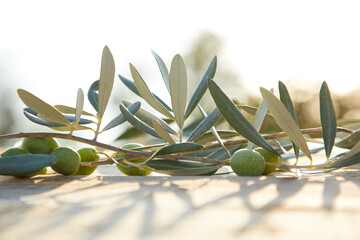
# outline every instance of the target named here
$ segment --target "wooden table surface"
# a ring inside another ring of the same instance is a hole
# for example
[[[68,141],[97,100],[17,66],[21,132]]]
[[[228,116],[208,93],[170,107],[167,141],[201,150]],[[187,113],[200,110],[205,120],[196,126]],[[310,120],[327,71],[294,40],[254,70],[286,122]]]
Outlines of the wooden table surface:
[[[50,176],[38,176],[27,179],[0,176],[0,240],[25,239],[63,239],[70,240],[95,239],[217,239],[360,239],[360,168],[348,168],[326,174],[296,177],[286,175],[253,177],[238,177],[234,175],[228,175],[205,177],[180,177],[158,176],[139,177],[92,175],[87,177],[54,175]]]

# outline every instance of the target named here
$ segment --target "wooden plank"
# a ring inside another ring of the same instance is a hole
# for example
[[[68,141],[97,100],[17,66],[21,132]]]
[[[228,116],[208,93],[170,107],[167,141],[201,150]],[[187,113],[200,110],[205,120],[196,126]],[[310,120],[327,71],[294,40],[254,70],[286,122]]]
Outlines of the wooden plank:
[[[138,177],[116,176],[39,176],[28,179],[22,179],[0,176],[0,239],[48,239],[176,239],[266,239],[270,238],[277,239],[358,239],[360,235],[359,225],[360,221],[360,177],[358,168],[348,168],[334,173],[294,178],[287,176],[238,177],[234,175],[205,177],[176,177],[158,176]]]

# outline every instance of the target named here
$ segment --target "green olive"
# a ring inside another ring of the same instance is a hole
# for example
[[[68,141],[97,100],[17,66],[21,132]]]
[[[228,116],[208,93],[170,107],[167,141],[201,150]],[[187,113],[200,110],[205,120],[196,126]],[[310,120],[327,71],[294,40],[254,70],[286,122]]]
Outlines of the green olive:
[[[263,157],[260,153],[251,150],[247,150],[243,149],[237,151],[232,155],[230,163],[231,167],[235,173],[239,176],[260,176],[263,172],[265,168],[265,161]]]
[[[81,162],[98,161],[100,158],[100,156],[96,154],[96,150],[94,148],[86,147],[84,148],[82,148],[77,151],[79,153]],[[89,175],[93,173],[97,167],[97,166],[92,167],[80,166],[78,170],[74,175]]]
[[[46,137],[48,138],[36,137],[29,137],[23,139],[21,147],[33,154],[49,154],[55,149],[60,146],[59,145],[58,143],[54,138]]]
[[[141,169],[139,168],[134,166],[130,166],[130,169],[121,168],[123,167],[117,165],[117,168],[123,173],[130,176],[145,176],[150,174],[151,172],[152,171]],[[141,144],[133,143],[129,143],[122,146],[123,149],[131,149],[141,147],[143,146]],[[116,158],[122,158],[128,156],[129,156],[129,154],[119,153],[114,156]],[[143,162],[148,159],[146,158],[143,158],[132,161],[130,162],[134,163],[139,163]],[[128,166],[128,164],[124,163],[122,163],[123,165]]]
[[[266,162],[275,163],[279,163],[279,156],[271,152],[261,148],[256,149],[254,150],[259,153],[264,157],[265,161]],[[264,170],[263,174],[267,174],[275,171],[277,167],[275,166],[266,166]]]
[[[65,175],[69,175],[73,174],[78,171],[80,164],[80,155],[73,149],[69,147],[59,147],[57,148],[50,153],[54,156],[58,159],[51,165],[51,167],[55,172]]]

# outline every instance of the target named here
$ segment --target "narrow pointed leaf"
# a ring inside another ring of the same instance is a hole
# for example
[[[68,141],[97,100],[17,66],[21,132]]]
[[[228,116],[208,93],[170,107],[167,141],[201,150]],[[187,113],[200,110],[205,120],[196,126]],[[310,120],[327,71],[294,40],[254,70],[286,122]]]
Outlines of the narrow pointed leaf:
[[[170,127],[164,120],[160,118],[148,111],[143,108],[139,107],[141,108],[135,113],[136,118],[137,117],[144,122],[149,125],[152,126],[152,122],[153,120],[157,120],[164,128],[165,130],[171,134],[177,135],[177,132]],[[131,102],[127,100],[122,100],[123,104],[127,107],[131,104]]]
[[[174,176],[210,176],[214,174],[220,167],[216,165],[202,163],[183,161],[171,160],[167,159],[165,160],[154,160],[150,161],[145,165],[147,165],[155,170],[153,171],[160,173],[169,175]]]
[[[45,102],[34,95],[27,91],[22,89],[18,89],[17,91],[19,96],[24,103],[26,105],[31,109],[44,116],[47,118],[52,120],[52,121],[64,124],[69,124],[69,122],[62,113],[57,110],[57,109]]]
[[[106,131],[115,127],[125,122],[126,120],[123,114],[119,114],[105,126],[101,132]],[[127,105],[127,109],[133,114],[134,114],[139,110],[141,105],[140,102],[136,102],[132,104],[128,106]]]
[[[349,149],[353,148],[360,140],[360,130],[357,130],[350,135],[341,140],[336,143],[335,144],[336,147],[344,148]]]
[[[120,106],[120,110],[128,122],[138,129],[144,132],[157,138],[161,138],[156,132],[155,130],[144,123],[140,120],[128,110],[125,106],[121,104]]]
[[[271,114],[267,113],[263,122],[260,132],[265,133],[273,133],[278,132],[283,130],[280,128]],[[244,105],[237,105],[237,106],[240,110],[244,110],[245,112],[254,116],[255,116],[258,108],[250,106]]]
[[[99,112],[99,102],[98,93],[97,93],[99,90],[99,80],[97,80],[93,82],[88,91],[88,99],[91,104],[96,111],[98,114]]]
[[[154,129],[159,136],[167,142],[171,144],[175,144],[175,141],[173,139],[160,123],[156,120],[153,120],[152,124]]]
[[[211,159],[222,160],[226,160],[230,158],[232,154],[233,154],[238,150],[243,148],[247,145],[239,145],[235,146],[231,146],[229,147],[225,150],[224,148],[220,149],[217,151],[209,155],[208,158]],[[230,156],[229,158],[229,154],[230,152]]]
[[[325,149],[325,151],[327,159],[331,158],[330,157],[331,152],[334,145],[336,134],[336,129],[337,125],[336,120],[336,116],[329,89],[327,83],[324,81],[321,87],[320,94],[319,93],[320,112],[320,116],[323,133],[323,137]]]
[[[218,142],[222,147],[225,152],[227,153],[230,158],[231,156],[231,155],[226,146],[225,146],[216,129],[213,125],[211,128],[212,135],[213,134]],[[204,111],[200,105],[198,105],[198,107],[203,117],[206,118],[207,116],[206,112]],[[219,119],[220,120],[221,118],[221,113]],[[216,124],[215,122],[214,126]]]
[[[18,177],[26,177],[30,176],[48,166],[52,165],[56,161],[56,157],[51,155],[35,154],[27,154],[23,155],[0,157],[0,175],[6,175]]]
[[[99,96],[98,94],[99,102],[99,116],[102,117],[106,109],[110,96],[113,86],[114,79],[115,73],[115,66],[113,57],[108,47],[106,45],[103,50],[102,58],[101,63],[101,67],[99,85]]]
[[[54,105],[54,107],[62,113],[65,114],[71,114],[75,115],[76,111],[76,108],[71,107],[63,105]],[[81,115],[83,115],[95,117],[95,115],[83,110],[81,113]]]
[[[242,114],[235,105],[217,85],[213,80],[209,79],[208,84],[210,92],[218,108],[224,117],[231,126],[240,134],[245,138],[259,146],[267,150],[276,154],[277,153],[270,145],[251,124]]]
[[[298,125],[298,122],[294,106],[287,88],[283,82],[279,81],[278,86],[279,84],[279,89],[280,99],[281,101],[289,112],[292,117],[297,125]],[[298,159],[300,155],[299,150],[295,143],[292,143],[296,159]]]
[[[170,88],[172,107],[175,119],[180,129],[182,129],[184,124],[184,118],[187,96],[187,74],[185,64],[181,56],[178,53],[173,59],[171,66],[169,78],[170,84]]]
[[[359,156],[360,150],[360,142],[358,142],[354,147],[340,158],[337,160],[336,161],[336,162],[343,161],[347,159],[351,158],[355,156]]]
[[[311,161],[312,159],[311,154],[307,145],[306,141],[301,132],[298,126],[282,102],[275,96],[271,92],[266,89],[261,87],[260,91],[265,102],[278,124],[287,134],[289,137],[299,148]]]
[[[252,124],[257,131],[260,131],[262,125],[268,110],[267,106],[264,101],[262,101],[255,115],[254,119],[253,124]],[[251,142],[249,142],[247,148],[248,149],[253,149],[255,145]],[[273,92],[273,89],[270,91]]]
[[[218,108],[216,108],[207,116],[206,116],[194,130],[189,137],[187,141],[187,142],[191,142],[195,140],[204,134],[216,124],[222,116]]]
[[[175,119],[172,115],[160,102],[156,100],[150,91],[148,87],[136,69],[132,64],[130,64],[130,68],[131,72],[133,78],[137,89],[142,98],[151,106],[156,110],[165,116],[171,119]]]
[[[337,168],[345,167],[356,164],[360,163],[360,151],[356,150],[356,151],[351,152],[353,153],[347,152],[346,154],[342,154],[339,156],[334,157],[334,160],[330,162],[330,167]]]
[[[203,77],[199,83],[192,96],[187,106],[185,115],[185,119],[187,119],[193,111],[200,101],[206,91],[208,86],[207,81],[208,78],[213,79],[216,71],[217,63],[217,56],[215,56],[212,60],[208,68]]]
[[[160,155],[166,155],[175,153],[188,152],[197,151],[203,149],[203,146],[199,144],[193,143],[175,143],[177,144],[172,144],[161,148],[154,152],[154,154],[146,161],[148,161]]]
[[[57,123],[38,117],[36,112],[35,112],[28,108],[25,108],[23,112],[26,118],[35,123],[40,125],[45,126],[58,131],[71,131],[70,125]],[[80,125],[83,124],[93,123],[93,121],[86,119],[82,119],[81,117],[79,124],[76,128],[71,130],[85,130],[91,129],[91,128]],[[75,121],[75,118],[72,116],[64,116],[71,122]]]
[[[169,93],[170,93],[169,75],[169,74],[168,70],[164,62],[158,54],[155,53],[157,52],[152,51],[152,53],[156,60],[160,71],[165,84],[167,88]]]
[[[136,87],[135,83],[132,81],[126,78],[119,74],[120,75],[118,75],[120,79],[124,84],[126,86],[134,93],[140,97],[142,97]],[[152,93],[151,93],[154,98],[170,112],[173,110],[159,97],[156,94]]]
[[[83,110],[84,100],[84,96],[83,92],[81,88],[79,88],[77,94],[76,110],[75,113],[75,121],[76,125],[80,122],[80,118]]]
[[[193,141],[200,144],[204,144],[215,141],[217,140],[215,136],[214,136],[212,132],[208,132],[203,135],[195,140]],[[240,136],[239,135],[239,133],[235,131],[225,130],[217,130],[217,132],[221,139],[228,139],[236,137]]]

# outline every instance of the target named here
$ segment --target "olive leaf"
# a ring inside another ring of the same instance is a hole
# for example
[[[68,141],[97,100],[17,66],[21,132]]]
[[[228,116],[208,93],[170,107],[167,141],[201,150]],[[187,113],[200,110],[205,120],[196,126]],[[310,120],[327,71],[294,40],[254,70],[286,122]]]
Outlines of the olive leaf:
[[[178,53],[173,59],[171,65],[170,73],[169,75],[169,79],[172,107],[176,122],[181,130],[181,132],[184,124],[184,118],[187,96],[187,74],[185,64],[181,56]]]
[[[99,102],[99,116],[102,117],[106,109],[110,96],[113,86],[114,79],[115,73],[115,65],[113,57],[108,47],[106,45],[103,50],[101,63],[101,67],[99,85],[98,104]]]
[[[187,142],[191,142],[202,136],[204,134],[210,129],[218,122],[221,117],[221,114],[218,108],[214,108],[214,110],[200,122],[190,135],[187,141]]]
[[[240,134],[245,138],[259,146],[273,153],[278,154],[264,138],[260,134],[252,125],[242,114],[236,106],[217,85],[212,79],[208,79],[208,86],[211,94],[218,108],[224,117],[231,126]]]
[[[121,113],[118,115],[113,119],[105,126],[101,132],[103,132],[113,128],[125,122],[126,120],[124,116]],[[141,105],[140,102],[136,102],[132,104],[131,104],[128,106],[126,106],[129,111],[133,114],[134,114],[139,110]]]
[[[121,103],[120,108],[120,110],[121,112],[129,123],[138,129],[144,132],[157,138],[163,139],[156,133],[156,131],[155,130],[140,120],[133,114],[123,105]]]
[[[175,119],[174,118],[167,108],[164,107],[160,102],[156,100],[150,91],[148,87],[137,70],[136,69],[132,64],[130,64],[130,68],[131,72],[133,78],[137,89],[142,98],[151,106],[156,110],[165,116],[171,119]]]
[[[69,122],[62,113],[52,106],[42,100],[34,95],[27,91],[22,89],[18,89],[17,92],[20,98],[24,103],[27,106],[31,109],[40,114],[46,118],[58,123],[67,124],[69,124]]]
[[[213,134],[212,132],[207,132],[195,140],[193,141],[200,144],[205,144],[214,141],[218,140],[217,139]],[[221,139],[229,139],[234,137],[238,137],[239,133],[235,131],[227,130],[217,130],[217,132]]]
[[[167,142],[171,144],[175,144],[175,141],[173,139],[165,129],[159,122],[160,121],[154,120],[153,119],[152,124],[154,129],[159,136]]]
[[[151,160],[157,156],[160,155],[166,155],[176,153],[188,152],[197,151],[203,149],[203,146],[199,144],[195,143],[191,143],[186,142],[182,143],[177,143],[166,146],[163,147],[154,152],[151,157],[146,160],[146,162]]]
[[[335,168],[339,168],[348,166],[360,163],[360,152],[357,148],[357,150],[352,152],[353,153],[348,152],[344,154],[344,153],[338,155],[331,159],[330,163],[330,167]]]
[[[84,102],[84,96],[83,92],[81,88],[79,88],[77,94],[76,108],[75,115],[75,124],[78,125],[80,121],[80,118],[82,113]]]
[[[142,97],[136,87],[135,83],[132,81],[126,78],[119,74],[120,75],[118,75],[120,79],[127,88],[140,97]],[[156,94],[152,93],[150,94],[162,105],[170,112],[173,110],[159,97]]]
[[[98,93],[97,93],[99,89],[99,80],[97,80],[93,82],[90,87],[87,94],[88,98],[89,101],[92,106],[96,111],[98,114],[99,112],[99,102]]]
[[[56,157],[51,155],[46,154],[24,154],[26,155],[6,156],[0,158],[0,175],[6,175],[18,177],[26,177],[30,176],[48,166],[52,165],[56,161]]]
[[[336,147],[350,149],[354,147],[360,140],[360,130],[357,130],[350,135],[341,140],[336,143],[335,144]]]
[[[187,119],[193,111],[200,101],[206,91],[208,86],[207,83],[207,79],[209,78],[213,79],[216,71],[217,63],[217,56],[215,56],[212,60],[208,68],[191,97],[187,106],[185,115],[185,119]]]
[[[287,88],[285,84],[283,82],[279,81],[278,86],[279,86],[279,90],[280,98],[281,101],[289,112],[297,125],[298,123],[298,122],[294,106]],[[299,149],[293,141],[292,144],[294,151],[296,159],[297,161],[299,158]]]
[[[263,100],[260,104],[260,105],[256,112],[254,119],[253,124],[252,124],[257,131],[260,131],[262,124],[266,116],[268,110],[267,106]],[[255,144],[251,142],[249,142],[247,146],[247,149],[253,149]],[[273,89],[271,89],[271,92],[273,92]]]
[[[136,113],[134,113],[136,117],[137,117],[144,122],[149,125],[152,126],[152,121],[155,120],[159,122],[165,130],[171,134],[177,135],[177,132],[170,127],[164,120],[160,118],[148,111],[143,108],[140,107]],[[123,104],[127,107],[132,104],[131,103],[131,102],[127,100],[122,100]]]
[[[266,89],[261,87],[260,91],[263,98],[270,111],[274,117],[279,126],[286,132],[289,137],[299,148],[308,158],[312,161],[311,153],[310,152],[305,139],[300,130],[298,126],[282,102],[275,96],[271,92]]]
[[[55,108],[61,112],[61,113],[66,114],[71,114],[75,115],[76,111],[76,109],[75,108],[63,105],[54,105],[54,109]],[[93,114],[83,110],[81,113],[81,115],[83,115],[95,117],[95,115]]]
[[[46,119],[39,117],[37,113],[31,109],[29,108],[24,108],[23,112],[26,118],[35,123],[38,124],[60,131],[70,131],[73,127],[68,124],[63,124],[55,122],[50,121]],[[72,130],[85,130],[92,129],[81,125],[86,124],[93,123],[93,121],[86,119],[80,118],[79,125],[77,125],[75,129]],[[73,122],[75,121],[75,117],[73,116],[69,116],[65,115],[65,116],[69,122]]]
[[[319,96],[320,110],[320,116],[323,133],[323,137],[325,149],[325,151],[327,159],[331,158],[330,157],[331,152],[334,145],[336,134],[336,129],[337,125],[336,120],[336,116],[329,89],[327,83],[324,81],[321,87]]]
[[[203,163],[184,161],[173,160],[167,159],[164,159],[160,160],[153,160],[149,161],[146,165],[154,169],[153,171],[163,174],[165,174],[173,176],[210,176],[216,173],[216,172],[220,167],[217,165]]]
[[[161,58],[156,52],[152,50],[152,53],[157,62],[158,66],[162,76],[164,82],[167,88],[169,93],[170,93],[169,73],[167,68],[164,62]]]

